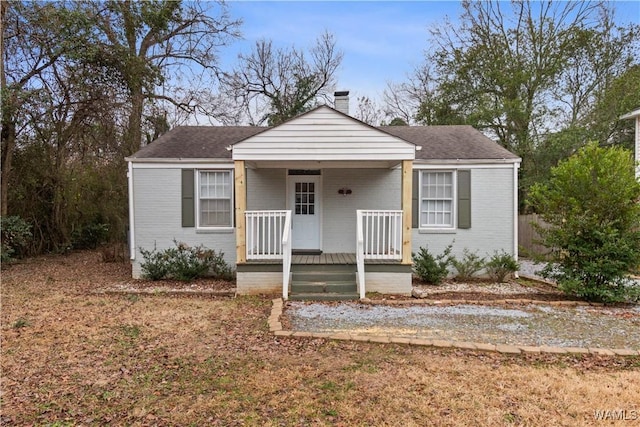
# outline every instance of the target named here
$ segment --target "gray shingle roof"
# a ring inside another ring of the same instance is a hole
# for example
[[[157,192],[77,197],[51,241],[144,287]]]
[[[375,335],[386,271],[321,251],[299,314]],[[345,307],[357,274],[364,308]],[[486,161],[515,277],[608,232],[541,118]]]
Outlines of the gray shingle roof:
[[[173,129],[163,135],[131,156],[135,159],[152,159],[156,158],[165,159],[197,159],[212,158],[231,159],[231,153],[226,147],[268,129],[264,127],[244,126],[181,126]]]
[[[416,159],[429,160],[469,159],[473,160],[486,159],[518,159],[516,155],[507,150],[471,126],[465,125],[451,125],[449,126],[387,126],[379,127],[381,130],[422,147],[420,151],[416,151]]]
[[[416,160],[454,160],[515,159],[519,158],[470,126],[383,126],[378,129],[422,147],[416,154]],[[227,147],[267,129],[266,127],[235,126],[181,126],[173,129],[133,155],[131,159],[231,159],[231,153]]]

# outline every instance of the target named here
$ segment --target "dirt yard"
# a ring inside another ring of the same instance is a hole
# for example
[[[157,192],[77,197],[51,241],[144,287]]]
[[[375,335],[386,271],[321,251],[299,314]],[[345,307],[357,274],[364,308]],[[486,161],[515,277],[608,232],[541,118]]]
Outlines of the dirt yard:
[[[97,289],[130,287],[131,281],[126,265],[102,263],[97,251],[27,260],[2,270],[1,425],[73,426],[78,425],[197,425],[316,426],[320,425],[477,426],[495,425],[560,426],[604,425],[597,417],[624,419],[619,425],[640,424],[640,358],[551,355],[507,355],[382,344],[325,341],[320,339],[277,339],[268,332],[266,321],[271,309],[271,296],[233,298],[199,294],[97,294]],[[211,289],[225,288],[219,284],[211,284]],[[196,287],[207,289],[206,281]]]

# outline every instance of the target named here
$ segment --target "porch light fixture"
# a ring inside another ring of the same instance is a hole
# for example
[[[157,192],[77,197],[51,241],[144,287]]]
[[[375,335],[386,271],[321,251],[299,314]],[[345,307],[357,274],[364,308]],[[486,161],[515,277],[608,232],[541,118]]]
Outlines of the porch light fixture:
[[[339,188],[338,193],[344,196],[346,196],[352,194],[352,190],[349,188],[344,187],[340,189]]]

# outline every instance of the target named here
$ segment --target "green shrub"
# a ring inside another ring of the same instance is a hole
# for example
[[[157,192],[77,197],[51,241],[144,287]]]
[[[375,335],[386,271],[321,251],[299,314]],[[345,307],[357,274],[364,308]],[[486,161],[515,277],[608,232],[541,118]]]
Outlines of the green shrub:
[[[619,147],[601,148],[595,143],[591,143],[552,170],[548,183],[534,185],[531,190],[530,201],[550,227],[538,230],[546,247],[552,248],[550,264],[542,271],[545,276],[556,280],[561,290],[591,301],[615,302],[637,298],[638,286],[632,286],[628,276],[640,258],[640,189],[640,183],[635,179],[633,159],[630,152]]]
[[[174,241],[176,247],[167,249],[165,252],[168,259],[168,264],[169,268],[168,277],[182,281],[190,281],[203,276],[209,271],[212,263],[212,255],[213,251],[205,248],[202,245],[194,247],[190,247],[184,243],[179,243]]]
[[[31,227],[25,220],[18,216],[9,216],[0,218],[0,226],[1,230],[0,237],[0,262],[6,262],[10,261],[15,257],[21,256],[32,238]]]
[[[456,278],[460,280],[469,280],[485,267],[485,259],[480,257],[477,253],[472,252],[465,247],[463,250],[463,255],[461,261],[454,257],[451,259],[451,263],[457,272]]]
[[[18,329],[26,327],[30,325],[30,322],[27,320],[23,318],[19,318],[14,322],[12,326],[14,329]]]
[[[235,274],[234,270],[230,267],[224,259],[224,253],[220,251],[216,252],[212,250],[211,259],[211,272],[214,277],[225,280],[235,280]]]
[[[73,231],[71,236],[72,246],[75,249],[95,249],[99,246],[107,241],[109,234],[109,226],[108,224],[96,222],[84,225],[80,228]]]
[[[428,250],[427,248],[420,247],[418,254],[412,253],[413,267],[415,274],[423,281],[433,284],[440,284],[449,274],[448,268],[451,264],[453,258],[451,255],[452,245],[448,245],[442,253],[434,257]]]
[[[486,263],[485,267],[488,275],[494,280],[500,283],[504,282],[507,276],[519,270],[520,266],[514,257],[510,254],[504,251],[498,252],[496,251]]]
[[[224,254],[207,248],[201,245],[192,247],[174,240],[175,247],[160,251],[155,250],[149,251],[139,248],[144,260],[141,264],[143,277],[152,280],[158,280],[167,278],[185,281],[190,281],[210,274],[214,277],[229,280],[233,279],[233,271],[224,259]]]
[[[155,281],[156,280],[160,280],[166,277],[169,271],[168,258],[164,250],[159,252],[155,247],[151,251],[139,248],[144,260],[141,264],[142,276],[143,278]]]

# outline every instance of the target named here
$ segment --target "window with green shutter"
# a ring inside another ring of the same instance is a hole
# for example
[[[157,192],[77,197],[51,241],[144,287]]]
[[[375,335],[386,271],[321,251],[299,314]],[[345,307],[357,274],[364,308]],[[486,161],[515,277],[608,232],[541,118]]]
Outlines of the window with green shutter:
[[[414,171],[413,180],[413,209],[413,228],[430,229],[466,229],[471,227],[471,188],[470,183],[471,175],[470,170],[425,170],[421,171]]]
[[[233,224],[233,200],[232,202],[233,189],[232,174],[230,170],[209,170],[205,171],[199,171],[198,178],[198,227],[203,228],[231,227]]]
[[[182,227],[197,227],[201,229],[228,228],[233,226],[233,174],[231,170],[204,170],[182,169]]]

